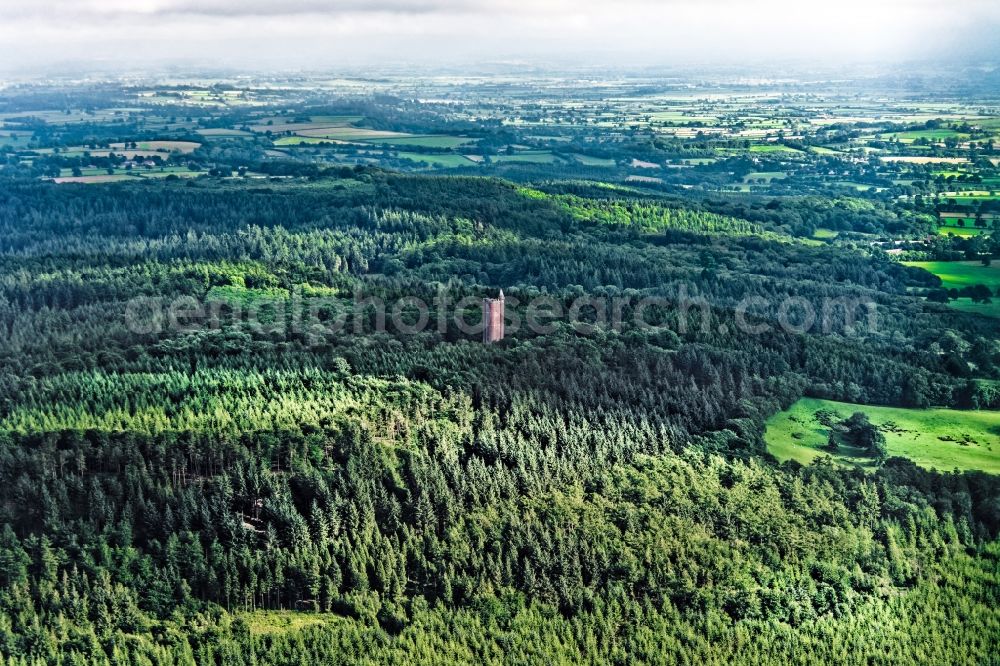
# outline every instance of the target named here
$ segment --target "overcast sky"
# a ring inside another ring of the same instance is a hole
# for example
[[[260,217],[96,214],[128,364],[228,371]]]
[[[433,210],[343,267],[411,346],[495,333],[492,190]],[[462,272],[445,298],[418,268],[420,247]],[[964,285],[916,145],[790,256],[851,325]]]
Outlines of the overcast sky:
[[[996,0],[659,0],[0,0],[0,68],[10,71],[54,64],[120,61],[127,66],[184,62],[188,64],[324,69],[382,63],[452,63],[508,60],[630,64],[657,66],[686,63],[738,64],[756,60],[803,59],[823,62],[928,59],[981,52],[995,55],[1000,39],[1000,1]]]

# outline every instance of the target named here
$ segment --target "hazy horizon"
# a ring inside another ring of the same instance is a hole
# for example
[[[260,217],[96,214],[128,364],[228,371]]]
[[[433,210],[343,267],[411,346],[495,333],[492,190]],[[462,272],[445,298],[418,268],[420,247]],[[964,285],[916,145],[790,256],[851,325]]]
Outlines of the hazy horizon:
[[[564,0],[380,0],[376,2],[303,0],[272,1],[178,0],[8,0],[0,6],[0,72],[35,72],[70,67],[133,68],[181,65],[198,67],[328,69],[407,63],[434,67],[465,62],[515,61],[521,63],[661,67],[687,64],[736,65],[759,61],[804,61],[820,65],[920,60],[993,59],[998,48],[994,36],[1000,24],[1000,4],[976,0],[945,5],[927,0],[898,0],[877,4],[851,0],[839,3],[769,0],[765,2],[624,0],[615,4]]]

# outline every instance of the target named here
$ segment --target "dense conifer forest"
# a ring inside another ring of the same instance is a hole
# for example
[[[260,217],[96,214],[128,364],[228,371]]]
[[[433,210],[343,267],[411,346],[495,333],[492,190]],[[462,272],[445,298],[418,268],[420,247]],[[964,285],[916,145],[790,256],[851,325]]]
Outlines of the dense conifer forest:
[[[6,665],[379,663],[992,664],[1000,653],[1000,478],[976,471],[927,470],[892,456],[872,469],[776,461],[763,445],[764,420],[804,396],[901,407],[1000,408],[995,322],[918,298],[939,283],[867,244],[803,242],[804,231],[821,225],[852,232],[903,225],[914,212],[887,205],[819,207],[808,198],[748,198],[742,203],[549,181],[525,187],[496,178],[407,175],[359,165],[253,182],[212,178],[72,186],[8,174],[0,187],[0,657]],[[452,319],[450,306],[468,296],[472,321],[480,299],[502,289],[517,318],[537,296],[567,310],[580,295],[622,301],[621,326],[577,326],[557,317],[544,332],[524,326],[488,346]],[[820,310],[828,298],[869,303],[875,315],[806,330],[783,330],[772,305],[791,298]],[[430,305],[429,325],[414,333],[415,313],[403,308],[396,325],[379,326],[375,297],[389,304],[418,297]],[[752,336],[737,326],[738,306],[752,296],[763,305],[748,316],[770,332]],[[632,316],[642,298],[656,299],[645,327]],[[339,332],[328,326],[339,308],[346,318]],[[680,293],[699,302],[687,312]]]

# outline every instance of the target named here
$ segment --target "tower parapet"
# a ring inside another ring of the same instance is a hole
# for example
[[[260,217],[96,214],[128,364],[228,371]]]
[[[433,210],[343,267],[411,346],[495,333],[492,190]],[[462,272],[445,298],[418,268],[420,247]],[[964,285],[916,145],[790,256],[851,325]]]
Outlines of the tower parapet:
[[[498,298],[483,298],[483,343],[489,343],[498,342],[504,338],[505,301],[503,291],[501,290]]]

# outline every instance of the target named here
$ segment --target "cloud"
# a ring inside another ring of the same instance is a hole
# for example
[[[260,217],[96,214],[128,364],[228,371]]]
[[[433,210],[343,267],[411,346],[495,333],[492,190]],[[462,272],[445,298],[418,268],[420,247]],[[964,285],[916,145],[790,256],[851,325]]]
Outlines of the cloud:
[[[1000,3],[982,0],[962,0],[948,4],[935,0],[755,0],[72,0],[0,0],[0,67],[18,69],[31,62],[107,60],[126,54],[125,62],[163,62],[180,58],[214,64],[246,64],[327,68],[346,62],[489,60],[499,58],[542,60],[557,58],[589,64],[607,62],[658,65],[675,62],[745,62],[752,59],[801,58],[821,60],[904,59],[921,56],[938,57],[956,47],[973,27],[999,26]]]

